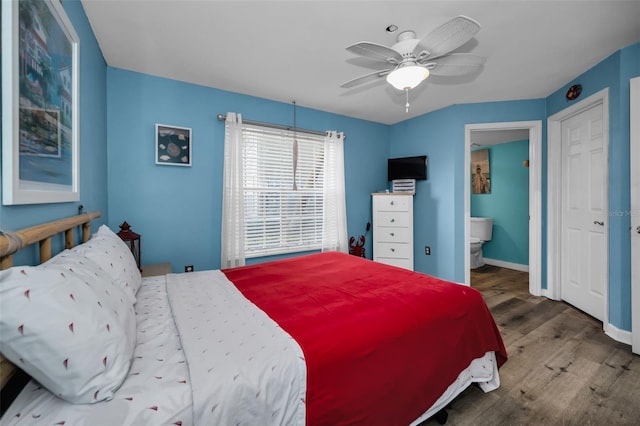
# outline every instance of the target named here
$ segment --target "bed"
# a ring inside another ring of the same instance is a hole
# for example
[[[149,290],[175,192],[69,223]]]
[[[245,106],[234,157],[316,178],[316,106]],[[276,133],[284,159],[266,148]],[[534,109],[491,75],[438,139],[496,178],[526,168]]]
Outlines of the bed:
[[[2,354],[32,377],[3,415],[1,424],[83,424],[264,425],[417,424],[440,412],[459,393],[474,382],[487,392],[499,386],[498,369],[508,358],[498,329],[479,292],[468,287],[341,253],[321,253],[237,268],[142,278],[127,247],[104,225],[89,239],[89,217],[65,219],[65,226],[83,226],[83,243],[75,246],[66,229],[65,250],[52,257],[45,247],[40,266],[11,266],[10,253],[44,235],[23,238],[30,230],[0,235],[0,254],[4,271],[0,272],[0,332]],[[9,362],[3,359],[2,375]],[[45,224],[51,230],[61,227]]]

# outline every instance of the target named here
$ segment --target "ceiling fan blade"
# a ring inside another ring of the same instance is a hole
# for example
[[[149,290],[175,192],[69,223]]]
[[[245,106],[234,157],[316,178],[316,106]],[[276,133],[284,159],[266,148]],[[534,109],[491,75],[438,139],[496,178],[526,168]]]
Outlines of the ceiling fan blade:
[[[465,16],[461,15],[456,17],[430,32],[416,45],[413,52],[414,56],[419,59],[423,57],[433,58],[441,56],[461,46],[470,40],[480,29],[480,25],[477,21]]]
[[[390,73],[393,69],[384,69],[386,70],[381,70],[358,77],[345,82],[340,85],[340,87],[345,88],[350,88],[355,86],[366,82],[371,81],[384,76]]]
[[[430,71],[430,74],[436,76],[460,76],[470,74],[478,70],[485,63],[485,58],[481,56],[461,53],[454,53],[439,58],[431,62],[427,60],[424,64]]]
[[[360,42],[349,46],[345,49],[355,54],[394,64],[398,64],[402,59],[402,55],[391,48],[383,45],[369,42]]]

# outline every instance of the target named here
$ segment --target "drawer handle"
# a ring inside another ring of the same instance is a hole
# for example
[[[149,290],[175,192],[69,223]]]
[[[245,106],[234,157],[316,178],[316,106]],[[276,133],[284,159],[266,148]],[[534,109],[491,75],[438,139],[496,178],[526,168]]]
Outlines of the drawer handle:
[[[392,251],[390,252],[395,252],[395,249],[393,248],[389,249]]]
[[[390,204],[391,205],[393,206],[394,205],[394,201],[391,201]]]
[[[392,218],[390,221],[392,223],[396,222],[394,221],[396,220]]]
[[[392,236],[396,235],[392,232],[390,234],[390,236],[394,237]]]

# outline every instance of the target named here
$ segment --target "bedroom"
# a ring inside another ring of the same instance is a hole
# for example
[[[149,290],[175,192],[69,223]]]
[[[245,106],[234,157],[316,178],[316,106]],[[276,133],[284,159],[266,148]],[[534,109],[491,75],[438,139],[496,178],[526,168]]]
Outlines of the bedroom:
[[[82,194],[80,203],[7,206],[0,206],[0,225],[2,229],[14,229],[75,214],[79,204],[89,211],[102,211],[101,221],[114,229],[125,219],[143,236],[143,263],[171,262],[175,272],[192,263],[198,271],[219,267],[220,249],[221,194],[223,125],[215,119],[215,114],[238,110],[251,119],[280,123],[291,123],[290,104],[128,71],[106,65],[80,2],[64,1],[63,5],[82,42],[81,67],[81,158]],[[629,211],[628,118],[628,79],[640,74],[637,58],[640,52],[636,37],[635,44],[619,46],[595,65],[558,86],[554,92],[538,98],[451,106],[402,122],[390,125],[299,107],[298,122],[300,127],[318,129],[330,128],[344,131],[348,138],[345,148],[348,207],[347,218],[350,235],[363,233],[369,217],[370,193],[386,187],[385,169],[387,157],[426,152],[430,160],[430,180],[418,187],[415,209],[431,219],[416,224],[416,246],[429,244],[435,248],[431,257],[416,256],[416,270],[454,281],[464,281],[462,197],[464,181],[462,177],[464,146],[464,125],[470,123],[545,120],[568,105],[563,95],[572,84],[583,84],[585,97],[610,87],[611,156],[610,211]],[[628,218],[621,217],[611,222],[609,276],[610,286],[609,321],[619,330],[631,332],[631,255],[629,249]],[[194,165],[190,168],[157,167],[153,162],[153,126],[156,122],[194,128]],[[202,182],[212,182],[210,188],[204,190]]]

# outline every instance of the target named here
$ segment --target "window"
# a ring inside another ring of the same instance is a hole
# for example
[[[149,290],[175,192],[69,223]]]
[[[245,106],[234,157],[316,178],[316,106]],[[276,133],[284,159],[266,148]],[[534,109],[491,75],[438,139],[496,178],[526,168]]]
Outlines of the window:
[[[245,230],[244,247],[246,257],[256,257],[260,256],[320,249],[322,245],[323,223],[323,195],[324,145],[323,136],[294,132],[244,124],[242,141],[244,218]],[[294,151],[294,136],[297,143],[297,155]],[[298,164],[294,171],[294,163]]]

